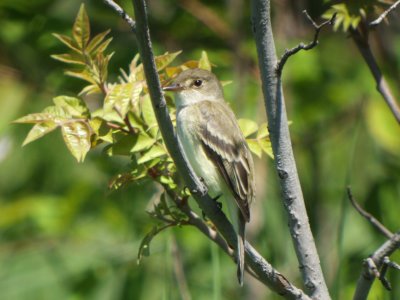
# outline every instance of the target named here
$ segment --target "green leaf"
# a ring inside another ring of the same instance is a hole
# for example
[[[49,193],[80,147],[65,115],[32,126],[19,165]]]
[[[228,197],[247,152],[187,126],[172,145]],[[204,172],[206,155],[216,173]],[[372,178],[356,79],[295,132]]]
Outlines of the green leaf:
[[[262,150],[269,156],[273,159],[274,159],[274,157],[271,143],[269,139],[267,138],[265,139],[259,139],[258,142],[261,147]]]
[[[114,85],[108,93],[104,101],[104,113],[107,113],[116,109],[120,115],[123,120],[132,106],[133,102],[137,101],[139,100],[139,96],[143,88],[142,82],[130,83],[127,83]]]
[[[250,150],[260,158],[261,158],[262,154],[262,150],[260,145],[257,140],[251,139],[247,139],[249,140],[246,140]]]
[[[144,155],[143,155],[137,160],[138,164],[142,164],[151,160],[155,158],[163,156],[167,154],[165,149],[162,147],[158,145],[155,145],[152,147],[147,151],[146,151]]]
[[[251,120],[245,119],[239,119],[238,121],[240,129],[241,129],[244,136],[247,137],[254,133],[258,130],[258,126],[257,123]]]
[[[88,108],[87,108],[86,104],[82,99],[74,97],[64,96],[58,96],[53,99],[54,104],[55,103],[56,107],[60,107],[66,114],[72,117],[80,117],[85,118],[89,117],[90,113]]]
[[[80,54],[81,54],[81,52],[78,48],[78,46],[74,40],[68,36],[55,33],[53,33],[53,36],[57,38],[58,40],[64,44],[69,48],[74,51]]]
[[[62,131],[62,135],[67,146],[72,155],[76,158],[78,162],[83,162],[84,159],[91,146],[91,131],[89,126],[87,123],[80,121],[75,122],[69,121],[71,122],[65,122],[61,127]]]
[[[158,131],[158,127],[156,118],[153,109],[151,101],[149,94],[146,94],[140,98],[140,108],[141,116],[144,121],[147,125],[147,131],[154,137],[157,135]]]
[[[80,49],[83,50],[85,49],[90,37],[90,26],[88,16],[86,12],[84,4],[82,3],[79,10],[74,23],[72,33],[74,39],[77,43],[78,44]]]
[[[57,124],[55,122],[51,121],[46,121],[34,125],[28,134],[23,143],[22,146],[24,146],[29,143],[40,138],[45,135],[57,128]]]
[[[56,55],[51,55],[52,58],[65,63],[72,64],[85,65],[85,63],[82,58],[83,57],[75,55],[69,54],[58,54]]]
[[[198,67],[206,70],[211,71],[212,67],[207,55],[206,51],[202,51],[200,61],[199,59]]]
[[[89,120],[90,127],[91,127],[93,132],[96,136],[96,138],[109,143],[113,143],[112,131],[105,120],[99,117],[96,117]]]
[[[147,135],[140,133],[141,134],[137,135],[135,141],[134,139],[134,144],[132,148],[129,150],[132,152],[139,152],[147,149],[152,146],[156,143],[156,140],[152,138]]]
[[[80,95],[89,95],[93,94],[100,93],[102,92],[97,84],[92,84],[83,88],[79,94]]]
[[[262,139],[268,137],[269,137],[269,132],[267,123],[262,123],[259,127],[257,135],[257,139]]]
[[[88,70],[84,69],[85,70],[77,71],[66,71],[65,74],[69,76],[81,79],[91,83],[94,85],[97,85],[97,81],[96,80],[93,76]]]
[[[98,51],[97,47],[102,43],[104,39],[110,32],[110,30],[106,30],[108,31],[105,31],[96,35],[96,36],[92,38],[87,46],[86,51],[93,54],[97,52],[99,52]]]
[[[50,113],[46,113],[42,112],[43,113],[37,113],[29,114],[14,121],[12,122],[15,123],[39,123],[52,120],[54,117],[55,116]]]
[[[157,71],[160,71],[167,67],[171,62],[175,60],[175,58],[183,51],[176,51],[178,52],[170,53],[166,52],[165,54],[158,56],[155,57],[155,60]]]
[[[149,233],[146,234],[141,243],[139,247],[137,259],[137,263],[139,264],[143,256],[147,256],[146,257],[150,255],[150,244],[152,240],[159,232],[159,230],[157,226],[154,226]]]

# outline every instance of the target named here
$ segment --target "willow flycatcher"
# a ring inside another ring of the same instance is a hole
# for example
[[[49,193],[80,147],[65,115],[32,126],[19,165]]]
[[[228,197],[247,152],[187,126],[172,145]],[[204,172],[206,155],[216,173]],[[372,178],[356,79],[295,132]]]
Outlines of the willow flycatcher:
[[[206,70],[200,69],[189,69],[180,73],[171,85],[164,87],[164,91],[172,91],[176,93],[175,97],[177,112],[177,135],[185,155],[197,176],[203,179],[208,189],[209,195],[215,199],[223,196],[226,200],[231,220],[237,233],[238,242],[236,248],[237,274],[240,285],[243,285],[244,261],[245,225],[250,219],[250,213],[249,206],[255,197],[254,168],[251,154],[234,114],[225,101],[221,84],[214,74]]]

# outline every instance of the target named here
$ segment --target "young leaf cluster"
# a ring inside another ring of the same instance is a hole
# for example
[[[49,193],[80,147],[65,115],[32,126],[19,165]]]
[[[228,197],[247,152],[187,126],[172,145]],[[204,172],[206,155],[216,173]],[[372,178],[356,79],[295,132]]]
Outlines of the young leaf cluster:
[[[337,30],[342,29],[345,33],[351,29],[356,29],[362,21],[368,20],[373,16],[377,15],[382,12],[386,8],[395,1],[371,0],[353,0],[351,1],[335,1],[336,4],[333,5],[321,16],[325,19],[330,20],[336,12],[336,16],[334,25],[334,29]]]
[[[54,34],[57,39],[67,47],[68,52],[51,57],[66,64],[67,68],[64,74],[84,80],[86,86],[74,97],[62,95],[53,99],[54,105],[45,108],[42,112],[29,114],[13,122],[34,124],[23,143],[25,145],[40,138],[60,127],[63,139],[68,149],[78,162],[83,162],[89,151],[102,145],[103,152],[109,156],[122,155],[130,160],[129,171],[115,176],[109,187],[116,190],[128,183],[148,179],[159,182],[165,190],[158,203],[149,214],[164,225],[157,225],[143,240],[139,253],[139,259],[149,251],[149,243],[156,234],[169,227],[185,224],[185,217],[175,205],[175,201],[167,200],[166,192],[175,199],[187,199],[189,195],[178,183],[175,166],[164,145],[152,107],[144,74],[143,66],[139,61],[138,54],[134,57],[127,70],[121,70],[118,82],[110,82],[108,78],[108,65],[113,54],[107,51],[112,38],[107,38],[109,30],[91,37],[89,18],[82,3],[74,23],[71,36]],[[170,65],[181,52],[169,53],[154,57],[162,85],[166,85],[181,72],[189,68],[203,68],[211,71],[212,67],[206,52],[203,51],[199,60],[191,60],[177,66]],[[260,157],[263,151],[272,157],[272,153],[266,123],[259,126],[253,121],[242,119],[240,124],[252,151]],[[89,94],[96,94],[101,101],[96,109],[90,109],[85,100]],[[175,109],[172,99],[166,96],[171,119],[175,121]]]

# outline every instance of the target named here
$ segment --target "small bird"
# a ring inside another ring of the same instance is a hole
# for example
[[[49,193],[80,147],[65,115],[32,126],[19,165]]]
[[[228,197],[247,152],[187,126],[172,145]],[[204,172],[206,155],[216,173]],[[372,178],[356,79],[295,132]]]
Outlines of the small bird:
[[[245,235],[245,225],[250,219],[250,204],[255,198],[254,166],[251,153],[233,112],[225,101],[221,84],[214,74],[206,70],[196,68],[183,71],[176,78],[171,85],[164,87],[164,91],[171,91],[175,92],[177,128],[177,135],[186,157],[195,172],[204,182],[208,189],[209,195],[215,199],[223,196],[226,200],[231,220],[237,233],[238,242],[236,248],[237,273],[239,284],[243,285],[245,255],[244,251]]]

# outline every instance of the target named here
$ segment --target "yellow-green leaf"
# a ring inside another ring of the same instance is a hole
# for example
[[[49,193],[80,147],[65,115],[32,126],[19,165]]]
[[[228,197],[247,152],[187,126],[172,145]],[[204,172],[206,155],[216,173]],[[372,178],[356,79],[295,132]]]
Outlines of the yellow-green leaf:
[[[170,53],[166,52],[165,54],[158,56],[155,57],[155,61],[156,65],[158,71],[160,71],[167,67],[171,62],[175,60],[175,58],[183,51],[176,51],[178,52]]]
[[[238,121],[240,129],[241,129],[244,136],[247,137],[254,133],[258,130],[258,126],[257,123],[251,120],[245,119],[239,119]]]
[[[257,139],[261,139],[265,138],[269,136],[269,132],[267,123],[262,123],[259,127],[257,135]]]
[[[60,107],[65,113],[67,116],[76,117],[80,117],[85,118],[89,117],[90,113],[88,108],[87,108],[86,104],[82,99],[74,97],[65,96],[63,95],[64,96],[59,96],[54,98],[53,101],[55,103],[56,107]]]
[[[147,162],[155,158],[160,157],[166,155],[166,152],[164,148],[160,146],[156,145],[155,145],[152,147],[143,155],[137,160],[137,163],[140,164]]]
[[[274,159],[273,151],[272,150],[272,146],[270,140],[267,138],[263,139],[259,139],[258,142],[262,150],[269,156],[273,159]]]
[[[139,96],[142,90],[143,86],[141,82],[134,83],[130,82],[129,83],[119,84],[113,86],[106,96],[104,103],[104,113],[107,113],[113,110],[115,110],[120,114],[122,119],[124,118],[132,106],[134,102],[139,100]]]
[[[96,35],[96,36],[92,38],[87,46],[86,50],[90,53],[95,53],[98,51],[97,47],[102,43],[105,37],[109,34],[110,30],[106,30],[108,31],[105,31]]]
[[[145,134],[139,134],[138,136],[137,134],[135,141],[134,139],[134,144],[132,148],[131,147],[130,152],[137,152],[142,151],[149,148],[150,147],[155,144],[156,140],[152,138]]]
[[[90,118],[89,123],[91,128],[97,139],[110,143],[112,143],[113,142],[112,131],[110,127],[107,124],[105,120],[99,117],[96,117],[91,119]]]
[[[94,74],[91,74],[85,69],[81,71],[66,71],[65,74],[69,76],[81,79],[89,82],[95,85],[97,85],[97,82],[93,75]]]
[[[202,51],[200,61],[199,59],[198,66],[199,68],[204,69],[210,71],[211,71],[211,64],[208,58],[206,51]]]
[[[262,155],[262,150],[260,145],[257,140],[251,139],[247,139],[249,140],[246,140],[249,147],[250,151],[257,155],[260,159]]]
[[[76,41],[79,46],[79,48],[83,50],[85,49],[90,37],[90,26],[88,16],[86,12],[84,4],[82,3],[79,10],[74,23],[72,32],[74,40]]]
[[[144,121],[147,125],[147,129],[152,136],[154,137],[157,135],[158,129],[157,121],[155,116],[150,98],[149,94],[146,94],[146,95],[140,98],[140,106],[141,116]]]
[[[78,122],[74,122],[65,122],[61,127],[62,131],[62,135],[67,147],[72,154],[77,160],[78,162],[82,162],[84,159],[91,146],[91,132],[90,128],[87,123],[79,121]]]
[[[34,125],[28,134],[24,141],[22,145],[24,146],[29,143],[35,140],[36,140],[57,128],[57,124],[55,122],[51,121],[46,121]]]
[[[51,55],[52,58],[65,63],[72,64],[85,65],[85,62],[83,61],[81,56],[69,54],[59,54],[55,55]]]
[[[53,115],[49,113],[32,113],[34,114],[29,114],[14,121],[12,122],[15,123],[39,123],[52,120],[53,118],[54,120],[54,115]]]
[[[76,42],[71,38],[68,36],[55,33],[53,33],[53,36],[57,38],[58,40],[64,44],[69,48],[74,51],[78,53],[82,53],[81,52],[78,48],[78,46]]]

